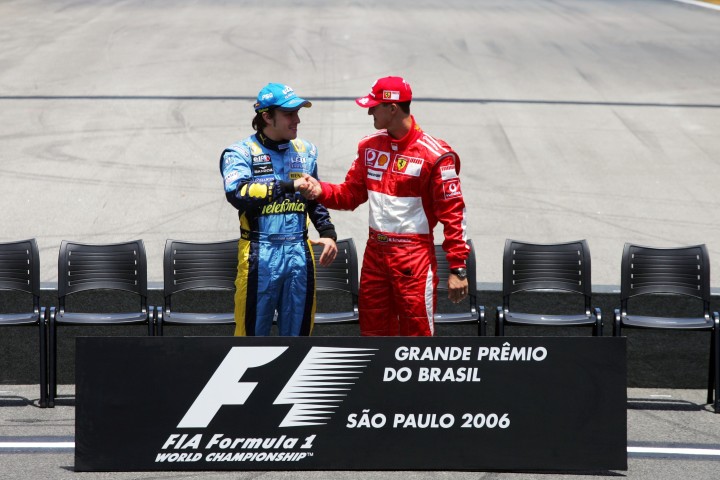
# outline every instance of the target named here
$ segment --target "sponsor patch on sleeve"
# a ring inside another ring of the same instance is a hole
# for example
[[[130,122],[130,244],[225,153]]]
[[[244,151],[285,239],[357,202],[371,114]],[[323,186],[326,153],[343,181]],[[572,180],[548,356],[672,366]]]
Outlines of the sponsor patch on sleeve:
[[[459,179],[455,178],[457,179],[450,180],[443,182],[443,188],[445,199],[462,196]]]
[[[443,181],[446,181],[451,179],[458,178],[458,176],[455,167],[451,165],[447,166],[442,166],[440,167],[441,177]]]
[[[235,181],[239,178],[240,175],[238,171],[233,171],[224,176],[224,182],[226,187],[230,186]]]

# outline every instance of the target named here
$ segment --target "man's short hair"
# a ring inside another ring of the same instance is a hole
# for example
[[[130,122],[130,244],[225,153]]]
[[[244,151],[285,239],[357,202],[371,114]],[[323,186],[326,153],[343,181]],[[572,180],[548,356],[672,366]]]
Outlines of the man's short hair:
[[[256,114],[252,121],[252,128],[258,132],[262,132],[268,124],[263,117],[264,112],[256,112]],[[269,114],[271,118],[275,115],[275,108],[271,108],[266,110]]]
[[[411,101],[408,101],[404,102],[396,102],[396,103],[401,110],[406,114],[410,114],[410,107]]]

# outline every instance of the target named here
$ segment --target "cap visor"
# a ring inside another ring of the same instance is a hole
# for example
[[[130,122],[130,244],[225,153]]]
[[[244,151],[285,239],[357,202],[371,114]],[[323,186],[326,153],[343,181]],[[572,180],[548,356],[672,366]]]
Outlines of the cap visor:
[[[364,97],[358,98],[355,101],[358,106],[365,108],[370,108],[380,104],[381,103],[368,95]]]
[[[285,111],[295,111],[301,108],[306,107],[310,108],[313,104],[309,101],[297,97],[292,99],[283,105],[276,107],[280,110]]]

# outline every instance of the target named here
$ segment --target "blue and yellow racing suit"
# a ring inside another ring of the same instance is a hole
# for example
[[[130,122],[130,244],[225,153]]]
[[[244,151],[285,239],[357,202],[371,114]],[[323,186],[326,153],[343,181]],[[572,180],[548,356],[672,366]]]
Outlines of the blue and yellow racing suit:
[[[310,219],[321,237],[337,238],[327,209],[315,201],[309,201],[294,191],[293,181],[305,173],[317,178],[317,149],[312,143],[299,139],[284,143],[276,143],[259,133],[235,143],[223,151],[220,164],[227,200],[238,210],[240,225],[235,301],[236,336],[269,336],[276,310],[279,335],[286,336],[310,335],[313,326],[315,310],[315,264],[307,233]]]

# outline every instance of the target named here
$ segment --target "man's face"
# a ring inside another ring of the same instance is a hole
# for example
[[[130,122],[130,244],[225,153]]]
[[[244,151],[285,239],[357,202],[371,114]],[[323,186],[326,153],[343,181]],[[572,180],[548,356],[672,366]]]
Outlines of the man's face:
[[[269,138],[276,141],[288,141],[297,138],[297,131],[300,120],[298,110],[290,111],[277,110],[267,115],[271,118],[265,118],[268,125],[264,130],[264,134]]]
[[[374,127],[377,129],[387,129],[390,123],[392,116],[392,110],[391,106],[394,104],[386,103],[382,103],[368,109],[368,115],[372,115],[374,120]]]

